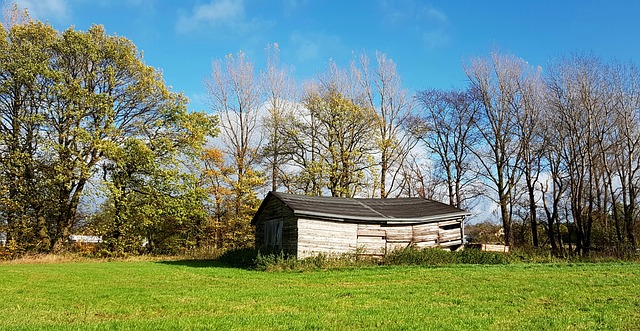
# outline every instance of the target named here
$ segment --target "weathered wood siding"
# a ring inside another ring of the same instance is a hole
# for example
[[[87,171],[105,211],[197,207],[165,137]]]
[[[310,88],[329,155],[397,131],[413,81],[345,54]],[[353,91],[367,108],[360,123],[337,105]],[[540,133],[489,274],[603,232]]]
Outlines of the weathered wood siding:
[[[367,255],[384,255],[386,251],[386,230],[382,228],[380,224],[358,224],[357,235],[357,245],[359,253]]]
[[[481,250],[486,251],[499,252],[503,252],[508,253],[510,248],[510,246],[508,246],[497,244],[482,244],[481,246]]]
[[[419,248],[427,248],[436,247],[438,244],[438,227],[437,223],[427,223],[425,224],[417,224],[412,227],[413,231],[413,243]]]
[[[278,220],[283,220],[282,239],[282,251],[288,254],[297,254],[297,232],[298,234],[297,220],[292,211],[280,200],[275,198],[269,200],[256,222],[255,240],[255,248],[266,250],[268,249],[265,245],[265,240],[264,236],[265,232],[264,226],[267,221]]]
[[[385,253],[390,253],[398,249],[402,249],[407,247],[411,245],[413,238],[413,230],[411,225],[406,225],[402,226],[396,225],[394,226],[385,226],[386,234],[386,249]]]
[[[457,220],[442,221],[438,223],[438,243],[440,247],[455,249],[463,244],[463,230],[462,219],[455,219]]]
[[[414,245],[419,248],[429,248],[434,247],[453,248],[462,244],[462,219],[437,222],[409,225],[358,224],[357,241],[357,245],[359,253],[369,255],[382,255],[390,253],[394,250],[409,247],[407,246]]]
[[[297,254],[298,258],[303,258],[319,254],[336,254],[355,253],[357,246],[357,236],[358,224],[328,221],[299,218],[297,224],[297,233],[298,237]]]

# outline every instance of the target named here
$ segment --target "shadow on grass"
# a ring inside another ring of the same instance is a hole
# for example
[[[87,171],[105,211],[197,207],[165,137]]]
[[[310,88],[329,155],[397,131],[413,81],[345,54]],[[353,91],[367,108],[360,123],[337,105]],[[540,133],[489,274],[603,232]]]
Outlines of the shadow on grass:
[[[257,251],[250,249],[242,249],[236,250],[228,251],[216,259],[191,259],[175,260],[163,261],[157,262],[162,264],[178,266],[185,266],[195,268],[227,268],[244,269],[249,270],[254,269]]]
[[[179,266],[183,266],[195,268],[227,268],[246,269],[250,269],[250,266],[238,264],[239,263],[230,263],[225,261],[213,260],[196,260],[187,259],[183,260],[176,260],[160,261],[157,263],[168,265]]]

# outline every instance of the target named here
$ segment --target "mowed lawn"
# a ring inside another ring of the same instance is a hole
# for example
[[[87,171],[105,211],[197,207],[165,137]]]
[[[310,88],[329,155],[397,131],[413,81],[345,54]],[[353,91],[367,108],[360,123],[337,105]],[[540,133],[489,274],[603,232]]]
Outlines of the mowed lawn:
[[[116,329],[178,330],[189,329],[246,330],[542,330],[640,330],[640,264],[569,264],[547,265],[521,264],[501,266],[403,267],[377,267],[307,272],[264,272],[230,268],[204,261],[169,261],[165,262],[80,262],[41,264],[0,264],[0,330],[71,330]]]

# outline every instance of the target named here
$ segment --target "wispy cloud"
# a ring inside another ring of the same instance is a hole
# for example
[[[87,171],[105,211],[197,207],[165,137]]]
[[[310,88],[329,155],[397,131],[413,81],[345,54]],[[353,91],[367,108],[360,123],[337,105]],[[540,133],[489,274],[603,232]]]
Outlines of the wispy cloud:
[[[320,33],[313,33],[294,31],[289,38],[297,61],[302,62],[315,61],[323,58],[325,55],[339,53],[343,52],[344,47],[339,37]]]
[[[203,27],[238,26],[244,24],[245,8],[242,0],[214,0],[205,4],[195,6],[189,14],[181,14],[176,24],[176,28],[178,32],[189,32]]]
[[[290,39],[295,51],[296,56],[298,61],[304,62],[318,59],[320,54],[320,46],[318,38],[312,38],[297,32],[296,32],[291,35]]]
[[[440,29],[435,29],[431,30],[423,32],[423,42],[427,47],[432,49],[445,47],[449,45],[450,41],[450,36],[444,30]]]
[[[295,13],[300,9],[306,7],[310,2],[310,0],[283,0],[283,7],[285,15],[291,15]]]
[[[431,20],[437,23],[444,24],[448,23],[448,19],[447,15],[443,13],[443,12],[432,7],[427,7],[426,10],[427,17]]]
[[[449,45],[451,38],[448,32],[450,24],[450,20],[445,12],[431,5],[415,0],[380,0],[379,4],[383,20],[389,27],[404,29],[408,26],[415,26],[415,32],[422,37],[425,47],[432,49],[445,47]]]
[[[27,9],[32,17],[42,20],[55,20],[57,21],[64,20],[69,17],[70,13],[69,5],[66,0],[17,0],[15,2],[20,9]]]

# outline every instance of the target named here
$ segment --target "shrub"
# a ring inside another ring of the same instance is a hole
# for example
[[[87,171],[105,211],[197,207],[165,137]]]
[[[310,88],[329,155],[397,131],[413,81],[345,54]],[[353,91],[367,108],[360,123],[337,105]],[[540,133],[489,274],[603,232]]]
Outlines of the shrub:
[[[509,264],[511,261],[511,256],[508,254],[500,252],[493,252],[483,251],[476,249],[467,249],[460,251],[452,252],[456,260],[455,263],[468,264]]]
[[[488,252],[475,249],[469,249],[458,251],[449,251],[438,248],[419,249],[411,246],[406,248],[396,250],[384,257],[382,262],[386,265],[422,265],[429,266],[459,264],[506,264],[510,263],[510,258],[508,254],[497,252]]]
[[[242,248],[240,249],[228,250],[221,254],[216,260],[217,261],[228,266],[242,268],[251,269],[256,266],[256,262],[258,258],[259,253],[257,250],[250,248]]]

